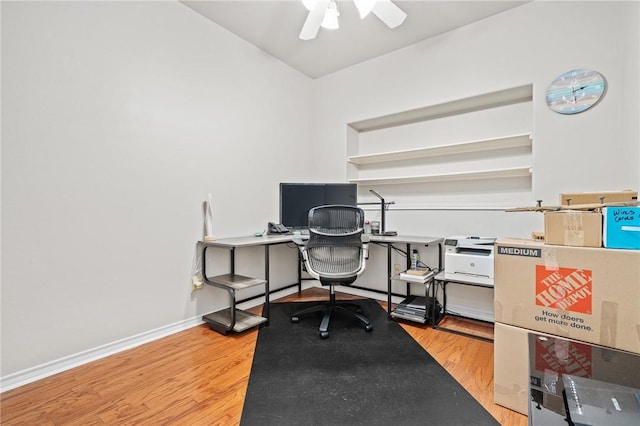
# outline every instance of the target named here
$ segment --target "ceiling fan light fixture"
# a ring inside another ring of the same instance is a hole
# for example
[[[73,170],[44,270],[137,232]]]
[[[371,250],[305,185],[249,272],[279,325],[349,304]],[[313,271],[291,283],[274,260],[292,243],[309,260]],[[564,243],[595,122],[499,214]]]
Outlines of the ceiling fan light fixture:
[[[322,22],[321,27],[328,29],[338,29],[339,27],[338,18],[339,14],[335,0],[329,3]]]
[[[376,1],[377,0],[354,0],[355,5],[359,12],[361,20],[362,19],[364,19],[373,9],[375,5]],[[305,0],[308,1],[310,0]]]
[[[339,25],[338,21],[339,13],[336,0],[301,0],[303,4],[309,11],[306,18],[298,38],[305,41],[315,39],[320,28],[333,29],[338,29]],[[391,29],[395,28],[403,23],[408,15],[390,0],[353,0],[356,6],[362,19],[370,13],[372,13]]]
[[[317,0],[301,0],[306,9],[310,11],[314,10],[317,4]]]

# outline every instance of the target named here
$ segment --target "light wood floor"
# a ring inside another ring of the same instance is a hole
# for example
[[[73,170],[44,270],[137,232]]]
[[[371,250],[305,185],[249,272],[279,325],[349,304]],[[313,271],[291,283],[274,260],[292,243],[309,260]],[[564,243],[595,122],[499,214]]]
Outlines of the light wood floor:
[[[0,424],[7,425],[234,425],[239,424],[256,342],[257,330],[223,336],[202,325],[21,387],[2,393],[0,407]],[[418,342],[503,425],[518,426],[527,424],[527,417],[493,403],[493,344],[409,323],[401,323],[407,331]],[[493,327],[451,318],[447,324],[491,336]],[[289,296],[278,301],[302,301],[327,298],[323,289],[309,289],[298,295]]]

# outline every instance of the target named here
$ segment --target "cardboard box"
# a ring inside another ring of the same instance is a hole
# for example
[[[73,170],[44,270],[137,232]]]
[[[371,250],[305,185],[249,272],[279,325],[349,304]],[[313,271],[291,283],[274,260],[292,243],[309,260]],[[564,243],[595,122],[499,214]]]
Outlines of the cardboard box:
[[[545,236],[544,232],[539,232],[535,231],[531,233],[531,237],[533,240],[540,241],[544,241],[545,237]]]
[[[604,223],[603,238],[604,246],[609,248],[630,249],[640,249],[640,207],[608,207],[603,209]]]
[[[629,202],[638,200],[638,195],[637,191],[623,190],[624,191],[601,192],[561,193],[560,196],[560,205],[597,204],[617,202]],[[570,203],[566,200],[570,198]]]
[[[570,246],[597,247],[602,247],[602,216],[601,212],[585,211],[561,210],[563,211],[544,212],[544,240],[546,244]]]
[[[496,241],[495,258],[494,305],[495,321],[555,335],[633,352],[640,353],[640,264],[640,251],[579,247],[553,246],[525,239],[504,239]]]
[[[541,404],[554,411],[563,410],[561,387],[556,385],[562,380],[561,374],[569,374],[633,387],[640,388],[640,355],[614,350],[607,350],[600,346],[588,344],[570,339],[559,341],[552,335],[496,322],[494,330],[494,403],[527,415],[529,405],[529,387],[542,393]],[[548,338],[547,340],[533,338],[530,346],[529,333],[534,333]]]

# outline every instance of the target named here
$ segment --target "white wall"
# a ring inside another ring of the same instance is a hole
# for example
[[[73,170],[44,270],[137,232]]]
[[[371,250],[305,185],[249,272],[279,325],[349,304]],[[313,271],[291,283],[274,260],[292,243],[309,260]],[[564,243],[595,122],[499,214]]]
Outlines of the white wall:
[[[533,190],[529,205],[540,199],[546,204],[558,204],[560,192],[598,191],[640,188],[640,143],[638,89],[639,62],[639,2],[558,2],[536,1],[314,81],[314,92],[316,124],[314,157],[323,165],[326,178],[346,177],[346,124],[354,122],[527,84],[533,84]],[[402,210],[402,204],[396,204],[387,215],[388,229],[403,233],[435,236],[470,235],[530,237],[531,231],[543,231],[543,219],[540,213],[507,213],[499,211]],[[550,82],[563,72],[574,68],[592,68],[603,74],[609,83],[606,95],[594,109],[578,115],[565,116],[552,112],[545,104],[544,93]],[[382,271],[361,284],[384,289],[385,275]],[[379,213],[370,210],[367,215],[372,219],[379,219]],[[483,301],[491,308],[491,293]],[[375,189],[385,197],[385,186]],[[393,141],[389,141],[389,150],[394,150]]]
[[[215,236],[250,235],[278,217],[278,182],[304,180],[308,175],[309,141],[311,80],[176,2],[86,2],[2,2],[2,377],[20,371],[206,313],[228,304],[226,294],[210,288],[191,294],[190,276],[196,241],[202,238],[202,203],[212,192]],[[224,252],[222,268],[229,266]]]
[[[362,120],[530,83],[534,84],[534,193],[531,201],[542,199],[550,204],[556,203],[560,192],[638,188],[638,101],[628,93],[637,94],[638,48],[638,2],[533,2],[465,27],[314,81],[317,123],[315,155],[325,163],[327,176],[346,176],[346,123]],[[609,85],[606,96],[592,111],[572,116],[560,115],[549,110],[544,101],[544,92],[550,82],[564,71],[580,67],[596,69],[604,75]],[[521,229],[505,228],[504,234],[523,233]],[[566,16],[579,23],[580,30],[566,22]]]

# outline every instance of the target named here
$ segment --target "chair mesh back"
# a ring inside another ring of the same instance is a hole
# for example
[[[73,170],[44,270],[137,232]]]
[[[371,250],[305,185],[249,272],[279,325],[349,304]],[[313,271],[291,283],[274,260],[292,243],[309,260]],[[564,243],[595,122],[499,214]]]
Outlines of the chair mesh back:
[[[351,206],[332,205],[317,207],[309,211],[309,240],[306,245],[308,253],[309,266],[320,275],[337,278],[348,278],[357,273],[361,267],[363,260],[361,235],[363,231],[364,219],[364,213],[361,209]]]

